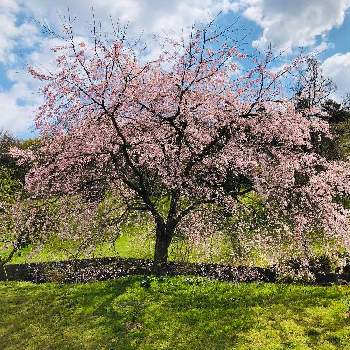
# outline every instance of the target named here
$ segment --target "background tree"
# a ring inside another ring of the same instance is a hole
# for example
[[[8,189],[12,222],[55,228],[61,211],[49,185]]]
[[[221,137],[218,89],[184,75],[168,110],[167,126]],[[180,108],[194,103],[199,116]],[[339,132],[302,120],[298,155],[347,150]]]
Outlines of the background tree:
[[[35,151],[12,150],[13,155],[32,164],[27,179],[27,188],[37,199],[61,195],[68,197],[87,194],[91,203],[99,201],[101,192],[112,191],[118,199],[113,209],[118,222],[126,218],[129,212],[141,211],[154,220],[156,238],[154,258],[158,265],[167,261],[169,246],[177,230],[208,230],[213,222],[207,219],[212,211],[218,208],[225,215],[234,213],[241,204],[241,198],[249,193],[256,193],[268,211],[270,220],[280,221],[280,229],[307,252],[306,232],[321,231],[348,244],[347,210],[333,200],[337,194],[350,192],[348,163],[326,159],[318,150],[319,145],[313,135],[330,135],[329,122],[320,116],[316,107],[301,110],[289,101],[283,87],[285,76],[291,73],[303,63],[300,59],[278,71],[269,69],[274,59],[269,52],[263,60],[248,57],[238,50],[231,28],[217,28],[213,22],[201,28],[193,28],[189,37],[181,40],[164,39],[160,55],[152,62],[143,60],[144,49],[140,42],[129,42],[123,29],[115,28],[113,39],[108,39],[95,29],[92,44],[75,40],[71,25],[66,27],[66,44],[53,49],[58,53],[56,73],[43,73],[30,68],[32,75],[46,83],[42,91],[45,101],[38,111],[35,124],[41,133],[41,146]],[[247,70],[238,67],[254,67]]]
[[[12,175],[13,178],[18,180],[24,183],[24,172],[22,168],[18,166],[15,160],[9,153],[10,147],[20,147],[21,142],[7,132],[5,131],[0,131],[0,167],[2,172],[6,172]]]
[[[329,153],[330,157],[337,159],[344,159],[349,156],[350,148],[350,109],[346,99],[341,102],[337,102],[331,99],[329,99],[323,103],[321,107],[323,112],[327,114],[332,132],[333,138],[326,143],[323,147],[325,151]]]
[[[314,134],[313,137],[315,145],[318,144],[318,151],[330,159],[343,159],[348,155],[349,149],[349,134],[350,130],[349,125],[350,110],[347,96],[341,102],[335,101],[334,97],[336,90],[336,86],[329,78],[324,75],[320,62],[314,57],[308,57],[297,73],[296,82],[292,89],[294,94],[293,98],[296,106],[296,109],[302,113],[310,114],[313,109],[317,116],[328,121],[330,125],[331,135]],[[318,138],[322,138],[321,142]]]

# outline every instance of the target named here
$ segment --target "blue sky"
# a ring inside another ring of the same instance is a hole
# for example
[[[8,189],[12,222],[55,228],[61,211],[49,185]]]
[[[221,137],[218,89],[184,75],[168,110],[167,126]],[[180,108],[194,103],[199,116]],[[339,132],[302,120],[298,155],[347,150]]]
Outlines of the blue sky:
[[[26,70],[29,64],[44,70],[52,69],[54,62],[50,47],[57,45],[57,40],[42,33],[42,23],[54,28],[59,28],[69,6],[71,14],[77,16],[76,31],[82,38],[89,35],[88,29],[91,22],[91,6],[93,6],[96,17],[104,23],[108,23],[110,16],[125,23],[130,23],[130,31],[136,33],[144,32],[145,37],[151,34],[168,32],[172,35],[178,35],[182,28],[189,28],[193,22],[205,22],[222,10],[220,21],[228,23],[239,17],[239,25],[248,34],[247,45],[253,48],[264,49],[270,42],[276,50],[283,50],[287,58],[302,47],[311,52],[317,52],[325,73],[332,78],[338,87],[337,93],[339,97],[350,91],[350,0],[167,0],[0,0],[0,106],[1,110],[0,129],[5,129],[21,137],[29,137],[33,131],[33,121],[36,108],[40,105],[41,99],[37,91],[39,86],[28,74]]]

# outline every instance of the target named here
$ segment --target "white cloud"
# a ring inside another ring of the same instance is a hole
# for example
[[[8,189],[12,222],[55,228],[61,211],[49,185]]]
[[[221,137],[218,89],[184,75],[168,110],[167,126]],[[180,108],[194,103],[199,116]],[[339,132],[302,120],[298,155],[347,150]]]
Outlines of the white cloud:
[[[20,78],[9,68],[19,64],[15,51],[17,49],[25,49],[32,46],[36,42],[38,30],[34,25],[26,22],[20,23],[18,20],[18,16],[21,10],[17,2],[13,0],[0,0],[0,63],[8,68],[7,75],[12,84],[10,88],[6,90],[1,89],[0,84],[0,104],[1,108],[0,123],[0,129],[4,129],[16,133],[28,132],[32,123],[33,108],[39,100],[34,96],[32,96],[31,83]]]
[[[37,28],[33,24],[25,23],[18,24],[18,15],[20,11],[20,6],[13,0],[1,0],[0,5],[0,63],[12,63],[17,59],[14,53],[14,49],[19,47],[23,48],[32,46],[37,39]]]
[[[258,24],[263,30],[262,36],[252,44],[260,48],[264,48],[270,43],[276,48],[288,52],[293,48],[302,46],[305,47],[315,45],[318,37],[321,36],[324,42],[326,34],[334,27],[339,26],[343,23],[346,11],[350,5],[350,0],[247,0],[240,0],[240,6],[244,16]]]
[[[26,67],[22,68],[18,67],[14,67],[7,70],[7,78],[12,84],[11,88],[0,92],[0,104],[2,108],[0,119],[0,129],[7,130],[15,134],[27,134],[34,129],[34,118],[35,112],[42,101],[39,91],[41,83],[30,75],[27,71]],[[35,67],[41,72],[46,73],[53,72],[57,68],[55,58],[58,54],[53,53],[51,48],[62,44],[61,40],[53,38],[41,39],[41,43],[36,46],[36,50],[27,55],[27,64]]]
[[[202,22],[208,20],[213,14],[217,14],[221,11],[225,12],[237,10],[237,3],[233,0],[174,0],[170,1],[158,0],[87,0],[77,0],[73,1],[67,0],[62,0],[55,4],[55,10],[52,9],[52,3],[48,1],[37,0],[23,1],[22,4],[38,18],[54,25],[59,24],[63,16],[67,16],[68,7],[71,17],[77,16],[77,29],[84,32],[89,29],[87,24],[92,22],[92,6],[97,20],[102,20],[104,26],[108,26],[110,16],[115,19],[119,19],[124,23],[129,22],[132,29],[146,32],[147,33],[159,33],[176,30],[192,25],[196,21]]]
[[[0,118],[0,129],[8,130],[16,134],[29,132],[32,126],[34,109],[35,109],[38,102],[38,96],[32,96],[27,84],[21,82],[17,82],[7,91],[0,92],[1,117]]]
[[[340,98],[344,96],[345,94],[350,93],[350,52],[345,53],[338,53],[326,59],[322,64],[323,72],[332,79],[335,83],[337,87],[337,97]]]

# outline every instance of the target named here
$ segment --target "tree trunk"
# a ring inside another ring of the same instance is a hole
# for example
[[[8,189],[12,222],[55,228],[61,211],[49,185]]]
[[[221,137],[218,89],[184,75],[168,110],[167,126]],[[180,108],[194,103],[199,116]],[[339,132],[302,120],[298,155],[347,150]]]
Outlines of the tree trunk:
[[[161,274],[164,270],[166,266],[168,257],[168,249],[170,245],[173,236],[174,230],[173,228],[165,227],[167,225],[157,224],[156,231],[156,239],[154,255],[154,266],[156,274]]]

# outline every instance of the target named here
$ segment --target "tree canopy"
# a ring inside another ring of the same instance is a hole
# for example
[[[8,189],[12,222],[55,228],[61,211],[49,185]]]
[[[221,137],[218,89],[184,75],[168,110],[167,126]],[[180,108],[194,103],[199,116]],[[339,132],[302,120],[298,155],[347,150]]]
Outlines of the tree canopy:
[[[347,160],[331,159],[318,151],[320,140],[325,137],[332,138],[330,126],[323,109],[315,104],[301,109],[290,98],[284,87],[286,76],[289,80],[305,61],[302,57],[279,69],[273,66],[273,56],[270,52],[262,59],[253,58],[241,52],[230,28],[219,28],[213,22],[201,28],[193,28],[190,36],[180,40],[166,39],[159,55],[151,61],[144,59],[144,52],[139,42],[128,41],[125,32],[116,30],[112,39],[107,39],[95,32],[92,44],[75,40],[71,27],[67,26],[67,40],[64,45],[54,48],[58,55],[56,72],[46,73],[31,68],[32,75],[45,83],[42,92],[44,101],[36,117],[36,124],[41,134],[41,145],[35,150],[13,150],[12,154],[31,165],[26,184],[28,191],[38,198],[62,195],[69,196],[81,195],[91,203],[97,203],[106,191],[112,191],[118,199],[113,210],[117,218],[125,218],[130,211],[141,211],[153,218],[156,234],[155,261],[163,264],[167,259],[169,245],[178,229],[196,230],[209,229],[207,217],[214,208],[221,208],[224,213],[233,213],[242,205],[242,197],[253,192],[265,206],[270,222],[278,223],[278,232],[288,235],[303,249],[307,249],[306,232],[315,231],[340,239],[345,246],[349,244],[347,211],[335,198],[349,193],[349,168]]]

